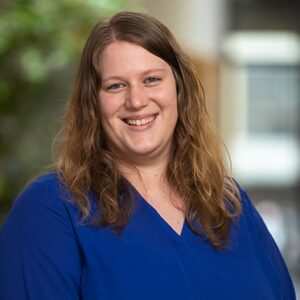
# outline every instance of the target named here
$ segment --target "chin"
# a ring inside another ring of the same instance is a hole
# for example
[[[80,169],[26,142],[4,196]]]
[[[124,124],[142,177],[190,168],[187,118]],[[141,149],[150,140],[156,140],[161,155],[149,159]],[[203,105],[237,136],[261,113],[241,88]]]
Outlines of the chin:
[[[133,152],[132,150],[132,154],[139,157],[143,157],[143,155],[146,159],[149,155],[150,156],[154,153],[156,149],[145,149],[137,150],[136,148]]]
[[[134,149],[130,149],[131,154],[128,153],[130,157],[134,158],[132,159],[139,158],[143,158],[147,159],[153,157],[151,156],[155,156],[155,154],[159,152],[158,149],[160,147],[141,147],[139,148],[135,147]]]

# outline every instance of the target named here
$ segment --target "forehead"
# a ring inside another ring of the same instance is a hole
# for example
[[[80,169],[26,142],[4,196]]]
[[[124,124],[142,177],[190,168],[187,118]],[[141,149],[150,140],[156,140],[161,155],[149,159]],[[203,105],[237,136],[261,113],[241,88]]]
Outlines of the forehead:
[[[101,74],[109,75],[115,72],[122,73],[139,72],[143,72],[148,70],[146,69],[153,69],[158,68],[160,69],[171,70],[170,66],[164,60],[157,56],[153,54],[144,48],[136,44],[123,41],[116,41],[106,46],[102,52],[99,57],[98,63],[98,67]]]

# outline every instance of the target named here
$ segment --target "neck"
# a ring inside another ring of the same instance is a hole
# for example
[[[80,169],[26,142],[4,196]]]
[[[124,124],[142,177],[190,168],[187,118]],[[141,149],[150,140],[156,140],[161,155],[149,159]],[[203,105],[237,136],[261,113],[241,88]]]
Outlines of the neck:
[[[159,160],[161,161],[157,161],[149,163],[145,162],[137,164],[138,163],[130,163],[132,164],[125,163],[121,163],[119,166],[121,172],[125,178],[126,178],[133,183],[137,180],[141,180],[154,183],[158,181],[165,180],[166,176],[166,172],[168,161],[166,160]]]
[[[165,151],[158,154],[153,153],[146,156],[148,157],[143,156],[139,157],[140,156],[129,157],[125,158],[125,160],[119,164],[120,171],[124,176],[130,180],[130,177],[137,175],[142,178],[153,180],[157,179],[160,180],[165,178],[167,168],[170,158],[171,149],[166,149]]]
[[[161,156],[156,159],[148,160],[132,161],[125,163],[124,162],[119,164],[119,168],[122,174],[145,198],[148,198],[149,191],[157,190],[162,188],[162,186],[167,187],[168,183],[166,179],[166,172],[169,160],[169,156],[165,157]]]

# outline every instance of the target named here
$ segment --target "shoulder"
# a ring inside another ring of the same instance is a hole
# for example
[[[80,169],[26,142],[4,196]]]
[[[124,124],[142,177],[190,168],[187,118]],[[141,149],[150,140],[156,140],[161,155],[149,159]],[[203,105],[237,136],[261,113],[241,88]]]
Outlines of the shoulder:
[[[277,246],[266,225],[263,219],[250,198],[247,192],[237,183],[239,189],[242,212],[240,218],[240,225],[243,229],[245,234],[247,232],[250,238],[256,243],[262,244],[264,249],[269,253],[273,252],[275,247],[277,252]]]
[[[81,259],[77,236],[72,222],[72,218],[65,202],[65,190],[56,173],[49,173],[32,180],[19,194],[0,229],[0,295],[10,295],[5,299],[24,299],[26,294],[30,299],[37,297],[41,299],[77,299],[77,295],[81,272]]]
[[[27,204],[35,204],[50,203],[50,201],[52,205],[61,205],[64,200],[70,200],[70,196],[68,194],[67,189],[60,178],[57,172],[50,172],[37,177],[30,181],[22,190],[19,194],[15,201],[14,205],[21,205],[24,201]]]
[[[48,240],[56,240],[59,235],[67,233],[69,237],[75,237],[73,230],[73,218],[67,205],[73,206],[63,185],[56,173],[48,173],[37,178],[30,182],[20,193],[14,202],[1,227],[0,234],[0,252],[2,247],[14,247],[18,244],[21,249],[25,245],[32,246],[46,244],[47,246]]]
[[[20,193],[18,197],[16,198],[19,198],[29,193],[33,195],[36,193],[41,193],[39,192],[46,193],[54,194],[57,193],[63,186],[62,181],[61,181],[57,172],[53,171],[39,176],[28,182]]]
[[[243,233],[247,235],[252,243],[252,248],[255,253],[257,258],[260,262],[261,266],[268,270],[272,265],[272,270],[275,275],[275,272],[282,282],[282,294],[285,295],[283,299],[295,299],[293,284],[286,265],[281,253],[274,239],[270,233],[264,221],[252,202],[246,191],[237,184],[239,188],[242,208],[242,212],[240,225],[244,228]]]
[[[264,235],[269,235],[268,230],[263,220],[249,196],[245,189],[235,180],[234,181],[238,190],[241,210],[240,214],[238,217],[238,222],[234,224],[239,224],[238,226],[239,230],[242,230],[245,234],[246,232],[253,238],[255,237],[260,239]]]
[[[254,212],[252,211],[256,211],[256,210],[248,194],[244,188],[234,179],[233,180],[235,183],[239,193],[240,203],[242,210],[242,215],[250,215]]]
[[[66,203],[71,200],[64,185],[63,185],[56,172],[51,172],[38,177],[27,184],[14,201],[13,205],[4,222],[3,227],[12,226],[18,227],[27,226],[37,226],[38,224],[45,223],[48,219],[50,215],[52,219],[66,220],[67,214]]]

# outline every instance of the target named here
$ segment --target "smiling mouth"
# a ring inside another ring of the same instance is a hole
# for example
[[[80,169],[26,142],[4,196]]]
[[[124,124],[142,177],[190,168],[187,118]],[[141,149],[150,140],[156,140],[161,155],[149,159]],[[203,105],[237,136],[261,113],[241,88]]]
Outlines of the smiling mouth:
[[[131,126],[142,126],[146,125],[150,123],[156,118],[158,114],[156,114],[145,118],[139,119],[133,119],[127,118],[123,119],[124,122]]]

